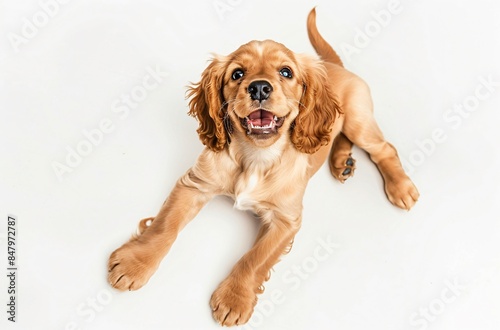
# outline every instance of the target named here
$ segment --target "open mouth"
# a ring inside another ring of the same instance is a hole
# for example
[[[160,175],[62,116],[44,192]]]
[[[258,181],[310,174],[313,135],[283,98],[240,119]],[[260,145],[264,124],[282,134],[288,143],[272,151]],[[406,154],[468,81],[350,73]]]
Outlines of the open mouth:
[[[278,117],[271,112],[263,109],[259,109],[254,111],[244,118],[240,118],[241,123],[243,127],[247,130],[247,135],[259,135],[263,136],[276,133],[278,129],[284,124],[285,117]]]

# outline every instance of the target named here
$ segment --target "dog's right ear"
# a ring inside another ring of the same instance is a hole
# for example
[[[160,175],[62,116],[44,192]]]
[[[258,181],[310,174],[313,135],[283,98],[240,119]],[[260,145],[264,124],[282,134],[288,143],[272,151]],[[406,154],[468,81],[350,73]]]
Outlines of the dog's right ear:
[[[220,56],[215,56],[211,61],[207,68],[203,71],[201,81],[188,87],[187,96],[190,99],[189,104],[189,115],[194,117],[198,120],[199,124],[197,131],[201,140],[204,145],[213,151],[217,152],[223,150],[229,139],[228,132],[226,132],[224,125],[224,118],[225,114],[223,92],[222,93],[223,80],[227,65],[226,57]]]

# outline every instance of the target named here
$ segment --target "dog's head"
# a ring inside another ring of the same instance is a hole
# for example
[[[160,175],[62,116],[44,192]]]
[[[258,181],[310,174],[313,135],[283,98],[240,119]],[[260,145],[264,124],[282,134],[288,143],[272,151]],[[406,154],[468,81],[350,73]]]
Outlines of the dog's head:
[[[295,54],[283,45],[269,40],[264,41],[253,41],[244,45],[228,56],[216,56],[202,74],[201,81],[188,88],[190,114],[199,120],[198,133],[203,144],[214,151],[222,151],[236,131],[247,138],[258,147],[268,147],[278,140],[283,134],[287,134],[294,145],[300,152],[313,153],[329,142],[332,124],[340,111],[333,92],[328,82],[327,72],[322,62],[318,59],[304,55]]]

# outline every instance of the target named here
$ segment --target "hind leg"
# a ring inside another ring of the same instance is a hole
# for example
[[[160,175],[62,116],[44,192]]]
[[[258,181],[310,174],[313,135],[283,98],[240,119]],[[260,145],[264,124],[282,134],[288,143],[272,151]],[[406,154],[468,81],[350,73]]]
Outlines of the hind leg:
[[[417,202],[419,195],[417,189],[410,179],[405,173],[403,169],[396,150],[393,145],[386,141],[374,118],[372,109],[373,109],[369,88],[360,78],[355,83],[355,87],[349,97],[344,103],[345,107],[345,120],[343,128],[343,132],[349,140],[359,147],[368,152],[372,161],[376,164],[384,180],[385,186],[385,191],[390,202],[403,209],[409,210]]]
[[[351,151],[353,144],[343,133],[340,133],[335,139],[333,143],[332,149],[330,153],[329,160],[329,165],[332,175],[342,183],[344,183],[346,179],[354,175],[355,165],[355,160],[350,156],[352,155]]]

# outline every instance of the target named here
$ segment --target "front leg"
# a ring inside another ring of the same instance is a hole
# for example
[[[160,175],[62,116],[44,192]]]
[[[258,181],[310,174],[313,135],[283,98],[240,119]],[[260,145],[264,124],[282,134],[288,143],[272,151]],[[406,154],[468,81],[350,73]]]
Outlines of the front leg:
[[[251,250],[244,255],[234,267],[228,277],[223,281],[212,295],[210,303],[213,313],[214,318],[219,324],[227,326],[240,325],[246,323],[250,318],[257,301],[257,294],[262,292],[262,285],[274,264],[278,261],[279,257],[289,249],[290,243],[300,227],[300,218],[292,220],[283,218],[279,218],[269,223],[265,223],[260,231],[259,236]]]
[[[165,202],[157,216],[153,219],[146,219],[142,221],[139,227],[140,234],[133,237],[126,243],[111,254],[108,264],[108,281],[115,288],[121,290],[136,290],[145,285],[156,270],[164,256],[168,253],[178,234],[190,220],[194,218],[201,208],[210,200],[213,195],[199,190],[200,182],[193,176],[191,169],[177,182],[172,192]],[[152,220],[148,227],[144,226],[146,220]]]

